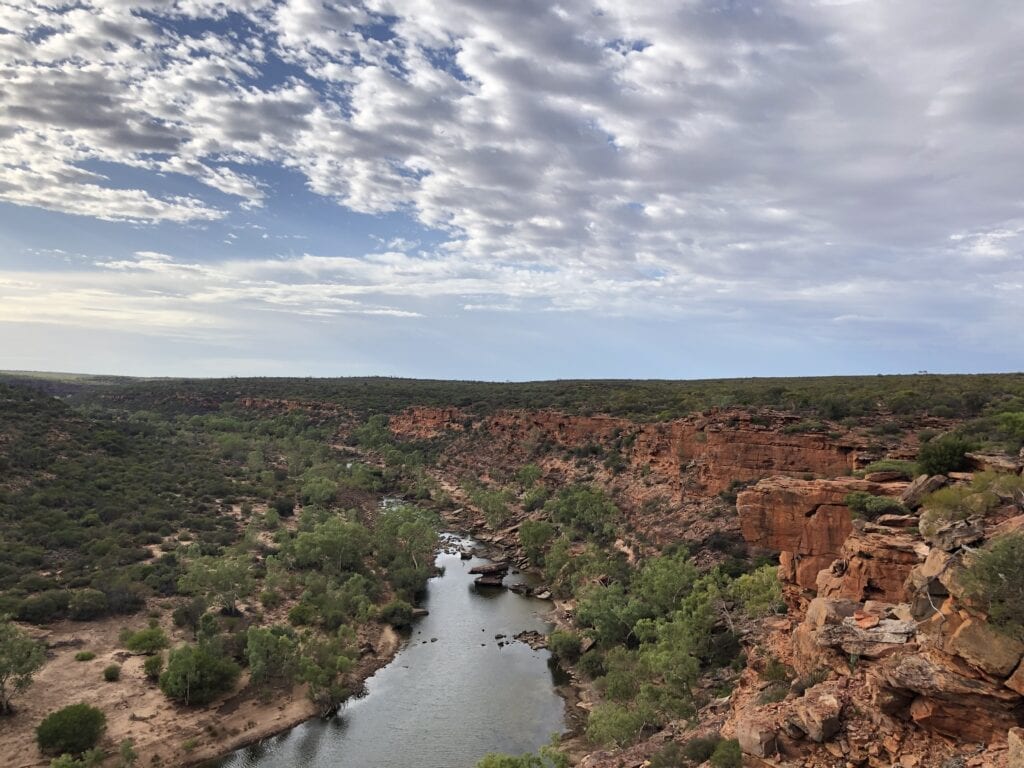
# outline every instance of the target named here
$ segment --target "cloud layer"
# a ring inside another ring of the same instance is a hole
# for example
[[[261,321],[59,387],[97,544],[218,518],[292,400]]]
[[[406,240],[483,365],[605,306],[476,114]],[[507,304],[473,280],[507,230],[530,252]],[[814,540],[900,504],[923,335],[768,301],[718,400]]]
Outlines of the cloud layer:
[[[422,318],[444,311],[568,311],[749,325],[752,333],[818,325],[836,344],[891,324],[978,344],[1019,320],[1024,277],[1024,154],[1018,150],[1024,115],[1024,16],[1013,2],[829,0],[501,3],[484,0],[263,1],[99,0],[64,4],[0,0],[0,201],[135,226],[165,224],[195,227],[242,220],[274,202],[276,171],[299,175],[309,192],[356,213],[406,215],[425,232],[441,233],[437,247],[404,243],[369,254],[325,253],[218,261],[182,254],[122,253],[43,279],[29,271],[1,273],[2,321],[150,328],[161,333],[188,334],[232,326],[232,307],[323,319],[353,314]]]

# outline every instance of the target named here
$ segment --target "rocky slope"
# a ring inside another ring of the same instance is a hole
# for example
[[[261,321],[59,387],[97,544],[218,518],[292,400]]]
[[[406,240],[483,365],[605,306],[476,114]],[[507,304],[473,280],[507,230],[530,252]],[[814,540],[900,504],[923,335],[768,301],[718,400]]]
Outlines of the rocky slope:
[[[966,598],[958,576],[975,548],[1000,533],[1024,528],[1024,500],[1012,494],[987,516],[919,530],[921,490],[971,480],[970,473],[951,478],[922,476],[913,482],[797,481],[782,477],[768,478],[738,495],[742,531],[752,545],[778,549],[790,612],[788,618],[770,625],[762,644],[806,678],[822,679],[801,695],[792,694],[780,703],[758,704],[758,676],[750,674],[736,696],[729,726],[752,759],[807,765],[992,766],[1024,764],[1007,752],[1008,733],[1016,746],[1018,728],[1024,721],[1024,645],[989,626],[985,615]],[[871,522],[855,519],[841,501],[847,492],[859,490],[901,498],[912,512],[905,515],[883,515]],[[976,457],[977,466],[1020,473],[1020,462]]]

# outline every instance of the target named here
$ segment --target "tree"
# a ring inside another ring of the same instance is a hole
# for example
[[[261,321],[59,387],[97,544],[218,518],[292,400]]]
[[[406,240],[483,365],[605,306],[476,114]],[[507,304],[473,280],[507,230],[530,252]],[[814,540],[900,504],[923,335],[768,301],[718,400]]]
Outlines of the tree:
[[[951,471],[958,471],[966,468],[966,453],[973,448],[970,443],[962,437],[950,434],[924,443],[919,450],[918,459],[919,472],[930,475],[945,474]]]
[[[198,557],[189,564],[186,574],[179,580],[179,587],[183,592],[205,596],[219,603],[227,615],[235,615],[239,613],[235,602],[249,593],[252,587],[252,577],[249,564],[243,557],[235,556],[225,557]]]
[[[11,697],[26,690],[31,684],[33,676],[43,665],[45,658],[42,646],[30,638],[6,617],[0,617],[0,716],[13,712],[10,701]]]
[[[101,710],[83,703],[70,705],[47,716],[37,728],[37,740],[40,748],[44,753],[80,755],[91,749],[96,745],[106,726],[106,718]]]
[[[273,684],[290,682],[297,671],[297,644],[294,631],[287,627],[275,626],[267,629],[254,627],[250,627],[247,632],[246,647],[245,653],[248,660],[251,680],[255,687],[265,687]]]
[[[355,572],[362,569],[363,561],[369,550],[369,535],[366,529],[357,523],[352,523],[333,517],[315,526],[314,530],[301,533],[296,537],[293,547],[293,554],[296,565],[301,568],[311,568],[338,575],[347,572]]]
[[[208,703],[219,695],[231,689],[240,674],[238,666],[228,659],[216,654],[205,646],[186,646],[173,650],[169,655],[166,671],[160,676],[159,685],[166,696],[187,705]]]

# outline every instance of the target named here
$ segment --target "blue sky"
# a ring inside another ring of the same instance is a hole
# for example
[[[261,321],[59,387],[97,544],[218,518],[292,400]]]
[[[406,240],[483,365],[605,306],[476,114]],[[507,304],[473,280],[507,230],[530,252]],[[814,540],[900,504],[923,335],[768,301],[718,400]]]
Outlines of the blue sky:
[[[1024,16],[1017,4],[856,0],[580,2],[236,0],[99,0],[71,3],[0,0],[0,368],[154,375],[387,375],[495,379],[792,375],[933,371],[1000,371],[1024,369],[1024,159],[1019,139],[1024,122]]]

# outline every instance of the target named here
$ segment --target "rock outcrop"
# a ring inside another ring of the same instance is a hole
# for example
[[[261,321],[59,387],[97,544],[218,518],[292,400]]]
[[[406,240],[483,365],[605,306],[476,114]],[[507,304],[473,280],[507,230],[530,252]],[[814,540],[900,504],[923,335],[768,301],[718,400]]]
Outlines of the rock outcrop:
[[[844,501],[848,493],[859,491],[880,495],[897,495],[906,484],[878,484],[856,479],[806,480],[788,477],[770,477],[739,493],[737,503],[742,533],[748,544],[758,549],[780,553],[780,562],[784,578],[805,589],[817,589],[817,574],[841,557],[844,544],[854,528],[851,514]]]

